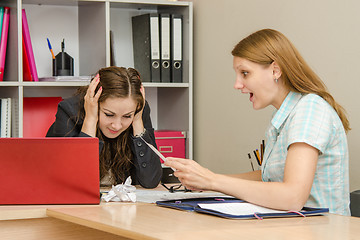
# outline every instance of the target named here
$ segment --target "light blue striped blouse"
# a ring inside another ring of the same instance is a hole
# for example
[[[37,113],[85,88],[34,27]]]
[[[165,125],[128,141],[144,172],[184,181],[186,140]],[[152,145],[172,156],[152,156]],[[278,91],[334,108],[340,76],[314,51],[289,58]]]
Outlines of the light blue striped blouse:
[[[266,133],[266,145],[262,167],[262,180],[268,182],[283,182],[285,162],[287,154],[287,150],[292,143],[299,142],[304,142],[314,147],[319,150],[319,156],[313,184],[309,198],[305,205],[308,207],[327,207],[331,213],[346,215],[350,215],[349,204],[350,200],[349,191],[349,158],[346,134],[341,121],[334,109],[325,100],[319,96],[314,94],[307,94],[303,95],[299,93],[290,92],[279,109],[275,112],[269,127]]]

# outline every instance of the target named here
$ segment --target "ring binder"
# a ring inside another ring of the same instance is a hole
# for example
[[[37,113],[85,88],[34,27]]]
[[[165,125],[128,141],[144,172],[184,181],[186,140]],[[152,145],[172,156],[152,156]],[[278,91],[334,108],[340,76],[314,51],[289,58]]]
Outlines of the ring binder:
[[[160,82],[160,62],[159,21],[159,16],[155,12],[150,14],[145,14],[132,17],[133,48],[134,56],[134,66],[139,72],[141,76],[142,82]]]
[[[161,39],[161,82],[170,82],[171,75],[170,72],[170,20],[170,15],[168,14],[160,14],[160,25],[161,29],[160,33]]]
[[[171,50],[171,64],[172,70],[171,68],[172,77],[171,75],[172,82],[178,83],[183,82],[182,77],[182,16],[180,15],[171,15],[171,45],[172,43]]]

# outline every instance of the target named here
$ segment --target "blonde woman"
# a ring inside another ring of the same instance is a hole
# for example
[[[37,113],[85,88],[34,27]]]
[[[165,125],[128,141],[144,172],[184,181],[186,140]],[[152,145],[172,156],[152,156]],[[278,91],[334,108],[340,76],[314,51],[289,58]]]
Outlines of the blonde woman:
[[[303,206],[329,208],[329,212],[344,215],[350,215],[349,206],[349,159],[346,132],[350,130],[349,122],[342,107],[332,97],[319,77],[314,73],[289,40],[280,32],[270,29],[263,29],[250,35],[238,43],[232,51],[233,59],[233,67],[236,74],[235,89],[240,90],[242,94],[247,94],[255,110],[273,106],[275,111],[266,134],[266,146],[261,170],[248,173],[239,174],[237,178],[213,173],[191,160],[171,158],[165,164],[178,170],[174,173],[188,189],[220,191],[255,204],[275,209],[296,211],[301,210]]]

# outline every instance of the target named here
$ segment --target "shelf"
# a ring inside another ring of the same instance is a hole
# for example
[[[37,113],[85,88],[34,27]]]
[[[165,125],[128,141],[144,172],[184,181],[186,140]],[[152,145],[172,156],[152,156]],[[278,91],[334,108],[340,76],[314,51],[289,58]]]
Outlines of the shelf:
[[[57,86],[61,87],[74,86],[84,86],[89,84],[89,82],[87,81],[52,81],[26,82],[5,81],[1,82],[0,81],[0,86],[5,86],[3,87],[10,86],[17,86],[36,87],[40,87],[38,86],[47,87],[45,86],[53,87]],[[145,82],[147,83],[143,83],[144,87],[155,88],[189,88],[191,84],[187,83],[151,83]]]
[[[186,140],[186,158],[192,158],[193,154],[193,95],[193,16],[192,2],[156,0],[21,0],[14,1],[6,0],[0,2],[0,6],[9,6],[11,10],[5,76],[4,81],[0,82],[0,98],[11,97],[15,106],[12,112],[13,137],[23,137],[23,97],[59,97],[66,98],[72,96],[80,86],[88,85],[89,81],[48,81],[30,82],[22,80],[22,33],[21,29],[22,9],[26,11],[37,70],[39,78],[43,78],[52,74],[52,59],[47,44],[46,38],[50,39],[55,55],[61,50],[60,44],[65,38],[65,51],[74,58],[74,76],[89,76],[94,74],[101,68],[110,66],[110,32],[113,37],[113,47],[115,59],[115,66],[134,67],[132,33],[132,16],[149,13],[158,13],[181,14],[183,18],[182,40],[183,44],[182,51],[183,83],[144,82],[143,84],[146,89],[146,98],[151,108],[151,117],[154,128],[160,130],[168,129],[185,131],[187,135]]]

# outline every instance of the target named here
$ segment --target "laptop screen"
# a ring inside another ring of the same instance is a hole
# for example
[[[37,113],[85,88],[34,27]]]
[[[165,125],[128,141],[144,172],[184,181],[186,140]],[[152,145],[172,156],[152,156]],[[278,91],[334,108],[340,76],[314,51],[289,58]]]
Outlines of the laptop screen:
[[[0,151],[1,155],[0,162],[0,204],[97,204],[100,202],[99,179],[99,144],[97,138],[0,138]]]

